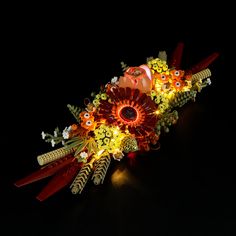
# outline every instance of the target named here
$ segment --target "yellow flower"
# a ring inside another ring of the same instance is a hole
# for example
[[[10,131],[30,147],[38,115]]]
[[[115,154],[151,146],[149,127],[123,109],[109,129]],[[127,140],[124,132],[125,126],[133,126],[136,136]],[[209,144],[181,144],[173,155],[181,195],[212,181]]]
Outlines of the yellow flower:
[[[109,144],[110,140],[109,138],[104,138],[103,142],[106,144]]]
[[[153,64],[153,69],[156,70],[158,69],[158,65],[156,64],[157,63]]]
[[[98,141],[97,139],[97,144],[101,146],[102,144],[103,146],[103,142],[100,138]]]
[[[106,133],[106,137],[111,137],[112,136],[112,132],[108,130]]]
[[[162,71],[167,71],[168,70],[168,66],[167,65],[163,65],[162,69],[164,70]]]
[[[100,134],[104,132],[105,132],[105,127],[106,126],[102,125],[98,128],[98,131]]]
[[[162,61],[158,61],[158,67],[162,67],[163,65]]]
[[[111,146],[109,146],[107,150],[109,153],[113,153],[114,152],[114,148]]]
[[[155,103],[158,104],[160,103],[160,98],[158,97],[155,98]]]
[[[165,71],[165,74],[168,75],[171,73],[169,71],[167,66],[167,71]],[[163,70],[164,70],[164,69],[163,68]]]
[[[98,137],[100,138],[98,139],[102,139],[105,138],[105,133],[99,133]]]
[[[97,107],[100,103],[98,99],[94,99],[93,102],[94,106]]]
[[[152,90],[151,93],[151,94],[152,99],[155,95],[156,97],[156,91]]]
[[[163,109],[165,108],[163,104],[161,104],[157,107],[161,110],[165,110]]]
[[[102,100],[106,100],[107,99],[107,95],[108,94],[105,93],[101,94],[101,98]]]
[[[164,97],[162,97],[162,102],[164,103],[168,103],[168,98]]]

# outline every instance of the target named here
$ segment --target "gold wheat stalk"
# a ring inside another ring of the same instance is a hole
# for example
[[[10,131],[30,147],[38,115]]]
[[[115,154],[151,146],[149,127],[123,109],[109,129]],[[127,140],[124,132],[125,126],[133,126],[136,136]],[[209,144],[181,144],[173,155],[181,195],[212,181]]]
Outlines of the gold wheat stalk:
[[[83,166],[80,170],[78,174],[74,180],[70,187],[73,194],[81,193],[87,182],[90,175],[92,171],[92,167],[91,163],[87,163],[83,165]]]
[[[210,69],[206,68],[208,69],[205,69],[195,74],[193,74],[192,79],[192,84],[194,84],[199,81],[210,77],[211,76],[211,72]]]
[[[68,149],[64,147],[57,149],[47,153],[37,156],[37,160],[39,164],[40,166],[41,164],[41,166],[51,162],[59,159],[63,157],[72,153],[73,153],[74,149],[73,148],[69,149]]]
[[[102,156],[96,166],[96,168],[92,177],[93,181],[95,185],[102,184],[104,180],[107,170],[110,164],[111,160],[110,156],[106,155],[107,156]]]

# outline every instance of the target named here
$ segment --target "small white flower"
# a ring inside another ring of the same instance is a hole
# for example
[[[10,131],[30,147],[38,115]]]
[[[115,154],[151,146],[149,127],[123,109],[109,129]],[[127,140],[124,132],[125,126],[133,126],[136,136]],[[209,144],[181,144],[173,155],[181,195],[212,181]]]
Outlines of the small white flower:
[[[112,78],[111,81],[112,84],[116,84],[118,81],[118,76],[117,78],[116,76]]]
[[[89,156],[88,155],[86,152],[82,152],[81,151],[80,156],[82,159],[85,159]]]
[[[71,126],[67,127],[69,128],[65,127],[65,129],[64,129],[62,134],[64,139],[69,139],[69,133],[71,129]]]
[[[41,133],[42,139],[45,139],[46,135],[43,130]]]
[[[57,137],[58,135],[56,129],[54,132],[54,137]]]
[[[63,133],[62,134],[64,139],[69,139],[69,132],[67,130],[63,130]]]
[[[53,138],[51,141],[52,148],[53,147],[54,147],[56,143],[55,142]]]
[[[211,85],[211,79],[209,78],[207,78],[207,81],[208,85]]]

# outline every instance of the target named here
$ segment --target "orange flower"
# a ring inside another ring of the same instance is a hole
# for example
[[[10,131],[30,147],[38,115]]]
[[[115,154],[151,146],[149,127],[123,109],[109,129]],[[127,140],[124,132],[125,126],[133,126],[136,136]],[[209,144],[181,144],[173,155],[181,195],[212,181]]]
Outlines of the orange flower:
[[[80,113],[80,119],[81,117],[82,121],[86,121],[90,119],[94,120],[92,119],[94,119],[93,112],[84,111]]]
[[[171,69],[170,73],[173,80],[177,80],[182,78],[184,75],[184,71],[182,70],[174,70],[176,69],[172,70]]]
[[[72,132],[73,131],[74,131],[78,129],[78,126],[75,124],[71,125]]]
[[[172,86],[178,91],[182,89],[185,85],[185,82],[180,79],[174,79],[172,82]]]
[[[86,119],[88,120],[84,120],[81,124],[82,127],[88,130],[94,130],[96,125],[96,122],[94,122],[94,119]]]
[[[154,74],[154,78],[156,78],[159,82],[164,83],[168,83],[169,81],[169,75],[167,75],[164,71],[163,73],[159,74],[161,73],[156,73]]]

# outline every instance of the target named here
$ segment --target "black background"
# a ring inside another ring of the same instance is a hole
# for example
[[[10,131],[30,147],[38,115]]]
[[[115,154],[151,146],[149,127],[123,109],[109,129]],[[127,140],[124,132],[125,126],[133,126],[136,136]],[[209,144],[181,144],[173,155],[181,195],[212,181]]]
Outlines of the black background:
[[[72,14],[73,5],[68,10],[62,6],[48,9],[35,7],[18,11],[17,7],[4,18],[4,48],[6,52],[3,65],[5,73],[3,77],[1,99],[2,108],[1,157],[1,229],[9,235],[16,230],[18,235],[67,235],[71,234],[140,235],[235,235],[235,174],[234,155],[235,137],[234,94],[235,76],[230,61],[234,54],[232,15],[229,7],[212,6],[208,9],[203,5],[190,6],[186,9],[179,5],[170,5],[156,6],[149,3],[131,6],[121,5],[111,5],[108,10],[99,5],[100,9],[92,4],[86,8],[78,6]],[[77,196],[72,195],[68,187],[41,203],[34,198],[47,183],[48,179],[18,189],[13,185],[15,181],[38,169],[36,156],[51,149],[50,145],[43,142],[40,135],[41,131],[53,132],[56,126],[63,128],[74,121],[66,107],[68,103],[83,106],[83,99],[115,76],[121,75],[120,61],[132,66],[143,64],[149,56],[157,56],[159,50],[166,50],[169,56],[179,41],[183,41],[185,45],[182,68],[186,69],[215,51],[219,52],[220,56],[210,67],[212,74],[212,84],[199,94],[195,103],[190,103],[179,110],[179,120],[177,125],[171,128],[170,133],[161,135],[161,150],[138,156],[134,162],[125,159],[120,162],[112,162],[103,185],[95,186],[89,181],[81,195]],[[117,185],[113,180],[114,173],[123,173],[123,184]]]

